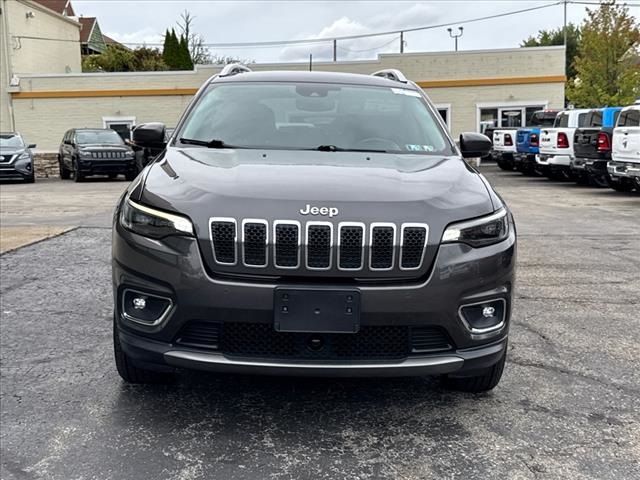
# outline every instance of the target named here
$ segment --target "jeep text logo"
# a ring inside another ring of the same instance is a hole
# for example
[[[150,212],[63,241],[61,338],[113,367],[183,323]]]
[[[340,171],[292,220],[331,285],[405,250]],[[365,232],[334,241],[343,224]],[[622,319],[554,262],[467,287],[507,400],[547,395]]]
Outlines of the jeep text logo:
[[[337,207],[322,207],[312,206],[308,204],[304,208],[299,210],[299,213],[303,215],[320,215],[332,217],[338,215],[339,211]]]

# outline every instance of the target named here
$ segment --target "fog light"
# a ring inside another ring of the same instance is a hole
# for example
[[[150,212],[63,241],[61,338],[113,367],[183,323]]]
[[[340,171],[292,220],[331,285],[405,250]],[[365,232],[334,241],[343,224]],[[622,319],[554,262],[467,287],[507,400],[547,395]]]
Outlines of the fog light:
[[[483,308],[482,313],[485,318],[493,318],[495,315],[495,308],[491,306],[488,306]],[[144,305],[143,307],[140,308],[144,308]]]
[[[500,330],[504,326],[504,322],[506,313],[506,301],[503,299],[495,299],[487,301],[464,305],[459,308],[459,316],[467,328],[473,334],[484,334]]]
[[[137,297],[133,299],[133,305],[134,309],[143,310],[146,306],[146,299],[143,297]]]
[[[128,320],[138,323],[151,326],[156,325],[162,322],[173,306],[172,300],[169,298],[130,289],[125,289],[122,293],[122,314]]]

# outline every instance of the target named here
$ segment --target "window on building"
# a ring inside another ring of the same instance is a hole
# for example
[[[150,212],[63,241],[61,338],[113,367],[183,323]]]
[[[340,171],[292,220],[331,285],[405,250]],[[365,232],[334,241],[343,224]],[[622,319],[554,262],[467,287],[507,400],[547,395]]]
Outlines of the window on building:
[[[104,128],[110,128],[114,130],[125,140],[129,140],[131,137],[131,131],[135,124],[135,117],[115,117],[111,118],[103,117],[103,122]]]
[[[545,108],[545,105],[524,105],[510,107],[506,106],[484,107],[479,109],[480,117],[479,129],[482,134],[488,128],[511,127],[522,127],[528,125],[534,112]]]
[[[435,106],[439,114],[449,129],[450,129],[451,125],[451,105],[449,104],[436,104]]]

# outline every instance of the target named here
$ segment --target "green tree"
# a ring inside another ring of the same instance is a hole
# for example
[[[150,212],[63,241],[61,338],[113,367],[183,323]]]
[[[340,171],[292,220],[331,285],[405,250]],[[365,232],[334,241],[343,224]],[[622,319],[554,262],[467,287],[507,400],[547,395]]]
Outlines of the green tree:
[[[165,39],[163,51],[163,60],[170,70],[178,70],[182,69],[180,46],[175,31],[171,28],[165,35]]]
[[[580,28],[570,23],[567,27],[566,65],[565,69],[568,79],[574,79],[576,72],[573,64],[577,55],[581,39],[581,33]],[[536,36],[531,36],[521,43],[521,47],[549,46],[564,45],[564,27],[552,30],[540,30]]]
[[[191,57],[189,49],[188,43],[184,35],[181,35],[179,42],[179,51],[180,65],[182,70],[192,70],[194,66]]]
[[[594,107],[608,105],[623,105],[632,103],[640,94],[640,66],[633,52],[640,42],[640,31],[636,19],[630,15],[627,5],[619,5],[614,2],[608,3],[601,3],[597,9],[591,10],[587,9],[587,16],[582,27],[582,38],[574,64],[577,77],[568,85],[567,94],[568,100],[577,107]]]
[[[89,55],[84,57],[82,63],[82,68],[84,72],[118,72],[141,71],[160,71],[169,69],[163,60],[162,55],[158,50],[145,47],[141,47],[134,50],[130,50],[120,45],[108,45],[105,51],[101,54]]]

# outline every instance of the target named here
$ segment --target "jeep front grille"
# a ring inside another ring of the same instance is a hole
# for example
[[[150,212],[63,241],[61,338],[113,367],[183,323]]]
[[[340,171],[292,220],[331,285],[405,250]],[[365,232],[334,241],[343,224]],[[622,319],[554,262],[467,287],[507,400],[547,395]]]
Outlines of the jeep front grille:
[[[91,153],[91,157],[97,159],[122,159],[126,157],[128,153],[121,151],[95,151]]]
[[[339,271],[390,271],[397,267],[401,270],[419,270],[423,264],[428,237],[428,225],[418,223],[407,223],[399,225],[392,223],[375,223],[343,222],[336,225],[325,221],[310,221],[305,224],[292,220],[279,220],[269,224],[267,220],[257,219],[237,220],[233,218],[215,217],[210,220],[210,236],[214,259],[217,264],[233,266],[239,264],[251,268],[262,268],[271,267],[277,270],[283,269],[330,270],[335,266]]]

